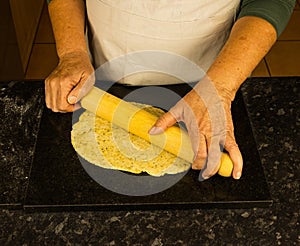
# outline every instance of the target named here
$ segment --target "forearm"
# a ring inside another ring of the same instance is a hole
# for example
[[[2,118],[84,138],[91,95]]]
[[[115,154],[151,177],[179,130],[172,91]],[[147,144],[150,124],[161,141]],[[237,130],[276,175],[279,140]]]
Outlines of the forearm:
[[[83,0],[53,0],[49,3],[48,8],[53,30],[56,43],[57,54],[61,58],[64,54],[78,51],[87,52],[87,47],[84,34],[85,26],[85,4]]]
[[[251,73],[257,65],[270,49],[276,40],[277,36],[276,30],[270,23],[263,19],[258,17],[245,16],[237,20],[232,29],[228,39],[215,61],[207,72],[208,77],[211,79],[217,88],[219,93],[224,95],[222,96],[230,96],[232,100],[237,90]]]

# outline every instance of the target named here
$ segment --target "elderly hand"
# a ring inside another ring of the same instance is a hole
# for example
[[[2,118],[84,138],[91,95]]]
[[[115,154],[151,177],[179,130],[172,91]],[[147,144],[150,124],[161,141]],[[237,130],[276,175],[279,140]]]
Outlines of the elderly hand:
[[[46,103],[47,107],[51,109],[55,112],[71,112],[75,110],[79,107],[76,103],[91,89],[94,83],[94,80],[92,75],[94,70],[92,65],[90,61],[89,55],[85,52],[81,51],[66,53],[61,57],[58,65],[53,72],[49,75],[45,81],[45,85]]]
[[[168,112],[158,119],[154,126],[149,132],[151,134],[159,134],[175,123],[181,121],[185,123],[190,137],[194,153],[194,161],[192,165],[192,169],[202,169],[199,177],[200,181],[206,179],[218,172],[222,148],[224,147],[228,152],[234,164],[232,176],[236,179],[240,179],[243,163],[241,154],[234,137],[234,131],[231,113],[231,101],[234,96],[226,94],[224,88],[216,89],[213,84],[208,78],[204,78],[183,98]]]

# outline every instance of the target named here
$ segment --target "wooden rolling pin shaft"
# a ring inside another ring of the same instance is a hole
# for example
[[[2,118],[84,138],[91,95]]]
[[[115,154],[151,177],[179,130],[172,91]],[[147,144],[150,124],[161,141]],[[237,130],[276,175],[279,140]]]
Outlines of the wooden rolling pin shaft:
[[[177,126],[173,126],[167,129],[163,134],[155,135],[149,135],[148,131],[155,123],[158,118],[150,113],[133,105],[98,88],[94,87],[81,101],[81,106],[87,110],[99,116],[128,131],[177,156],[191,163],[193,162],[193,152],[188,134]]]
[[[191,163],[193,160],[193,153],[189,137],[186,132],[175,126],[168,128],[163,134],[155,135],[149,135],[148,133],[149,129],[153,126],[158,118],[150,113],[133,105],[98,88],[94,87],[81,101],[81,106],[91,112],[102,118],[103,118],[128,131],[175,155]]]

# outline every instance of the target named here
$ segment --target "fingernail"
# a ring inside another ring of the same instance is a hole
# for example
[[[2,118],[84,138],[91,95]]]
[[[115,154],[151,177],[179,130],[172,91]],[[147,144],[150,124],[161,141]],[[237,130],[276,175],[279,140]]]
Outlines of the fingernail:
[[[71,96],[67,98],[69,99],[68,100],[69,104],[75,104],[77,99],[75,96]]]
[[[152,135],[156,135],[160,134],[164,132],[162,128],[158,127],[153,127],[149,130],[149,134]]]
[[[204,175],[200,173],[198,177],[198,181],[202,182],[208,179],[210,177],[204,176]]]
[[[198,181],[201,182],[205,181],[205,178],[204,178],[200,175],[199,174]]]
[[[241,172],[237,172],[236,175],[236,179],[240,179],[241,175]]]

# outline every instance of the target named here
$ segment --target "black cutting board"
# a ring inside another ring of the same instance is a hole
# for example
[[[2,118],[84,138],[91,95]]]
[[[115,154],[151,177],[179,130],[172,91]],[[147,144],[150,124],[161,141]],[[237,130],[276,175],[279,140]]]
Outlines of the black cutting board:
[[[89,174],[98,174],[115,179],[114,171],[102,169],[89,163],[77,155],[70,142],[70,133],[75,116],[70,113],[64,114],[54,113],[45,108],[43,112],[38,135],[24,207],[28,210],[44,209],[49,210],[94,210],[99,209],[118,210],[141,209],[157,209],[172,208],[177,209],[200,208],[237,208],[269,206],[272,202],[269,192],[255,141],[241,92],[239,91],[232,106],[232,112],[235,125],[235,135],[244,159],[244,166],[242,178],[237,180],[216,175],[202,183],[198,181],[199,171],[189,170],[183,178],[173,186],[161,192],[152,195],[136,196],[120,194],[106,189],[92,178]],[[123,97],[137,88],[117,85],[111,88],[110,93]],[[166,87],[183,96],[191,88],[180,85]],[[150,103],[146,97],[136,101]],[[150,180],[155,184],[160,178]],[[120,186],[124,184],[121,179]],[[78,116],[82,111],[77,111]],[[164,179],[168,181],[167,175]]]

